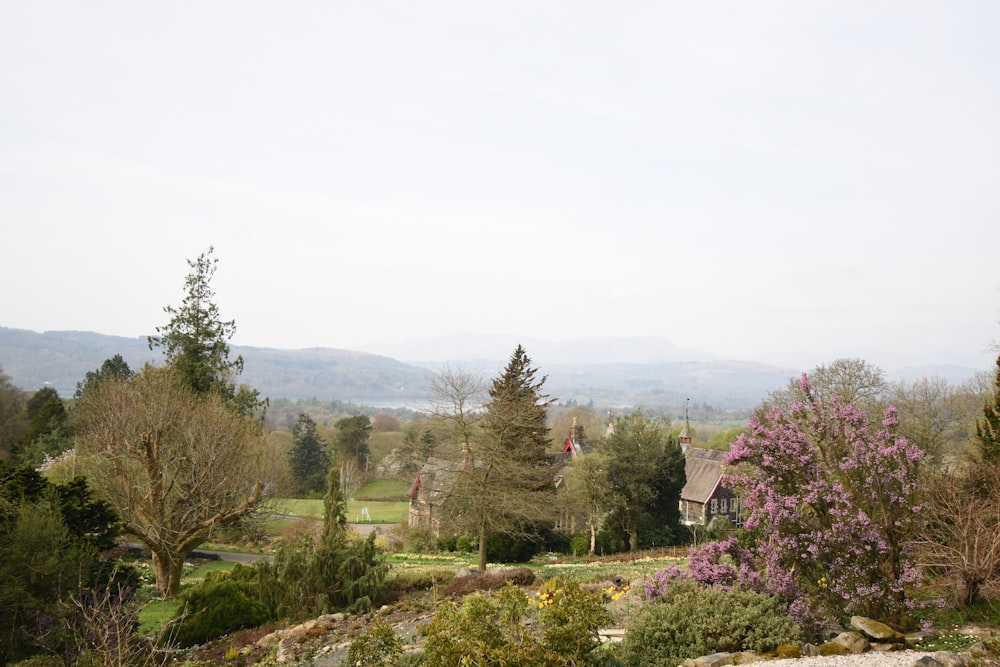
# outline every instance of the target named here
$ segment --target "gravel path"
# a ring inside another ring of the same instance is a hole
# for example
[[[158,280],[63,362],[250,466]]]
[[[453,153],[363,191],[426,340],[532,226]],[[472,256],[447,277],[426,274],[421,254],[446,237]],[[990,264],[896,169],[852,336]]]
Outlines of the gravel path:
[[[932,652],[922,652],[910,650],[902,651],[880,652],[869,651],[859,654],[851,654],[839,656],[824,656],[769,660],[764,663],[767,667],[911,667],[915,661],[922,657],[932,655]]]

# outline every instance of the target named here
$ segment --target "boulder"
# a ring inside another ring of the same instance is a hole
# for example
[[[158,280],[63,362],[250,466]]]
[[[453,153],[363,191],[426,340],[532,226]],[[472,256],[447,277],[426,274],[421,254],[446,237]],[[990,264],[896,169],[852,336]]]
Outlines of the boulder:
[[[682,667],[723,667],[735,664],[735,658],[736,654],[723,652],[691,659],[685,660]]]
[[[950,651],[937,651],[932,654],[932,658],[944,667],[968,667],[971,663],[971,655],[967,653],[958,653]]]
[[[894,643],[903,643],[905,639],[903,634],[888,625],[869,618],[858,616],[853,616],[850,621],[852,627],[859,631],[870,639],[883,642]]]
[[[847,653],[858,654],[865,652],[869,647],[870,643],[863,635],[857,632],[842,632],[830,641],[829,643],[837,644],[843,646]]]
[[[912,667],[945,667],[931,656],[922,656],[913,662]]]

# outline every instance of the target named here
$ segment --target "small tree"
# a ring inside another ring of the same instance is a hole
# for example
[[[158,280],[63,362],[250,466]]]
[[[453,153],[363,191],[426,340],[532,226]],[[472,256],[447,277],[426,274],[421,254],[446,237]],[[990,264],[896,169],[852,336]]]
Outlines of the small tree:
[[[908,545],[916,524],[918,468],[923,452],[895,433],[896,421],[895,408],[886,408],[881,428],[872,430],[866,411],[842,402],[835,393],[816,399],[805,375],[800,385],[803,400],[794,401],[786,410],[776,406],[753,417],[725,460],[736,468],[723,483],[742,490],[742,508],[749,513],[744,527],[761,532],[758,548],[771,586],[789,597],[803,596],[822,604],[836,616],[860,614],[903,624],[913,603],[906,590],[920,579]]]
[[[315,421],[305,413],[301,413],[292,429],[293,445],[288,454],[289,466],[296,483],[299,494],[303,495],[313,492],[322,491],[325,482],[324,478],[330,466],[330,458],[323,440],[319,435]]]
[[[567,470],[565,477],[565,504],[570,508],[578,508],[586,519],[589,536],[589,553],[595,553],[598,531],[608,513],[618,506],[621,500],[614,492],[608,480],[609,458],[604,452],[592,452],[572,461]]]

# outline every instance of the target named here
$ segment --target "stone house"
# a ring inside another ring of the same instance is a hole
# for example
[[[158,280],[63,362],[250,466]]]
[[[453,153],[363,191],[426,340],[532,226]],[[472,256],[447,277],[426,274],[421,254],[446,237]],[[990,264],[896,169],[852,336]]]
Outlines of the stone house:
[[[737,494],[723,485],[724,466],[722,462],[726,452],[705,449],[693,447],[687,415],[679,439],[685,458],[686,483],[681,492],[680,505],[680,516],[682,523],[708,525],[715,516],[726,516],[732,525],[737,527],[742,524],[740,517],[740,500]]]

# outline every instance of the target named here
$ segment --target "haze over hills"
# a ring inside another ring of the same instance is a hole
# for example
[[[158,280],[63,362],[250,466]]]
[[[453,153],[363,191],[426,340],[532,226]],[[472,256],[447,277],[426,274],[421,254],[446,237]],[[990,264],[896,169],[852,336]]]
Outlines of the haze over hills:
[[[725,359],[708,352],[678,347],[661,338],[608,338],[555,342],[524,338],[457,334],[396,345],[374,345],[367,351],[315,348],[295,350],[232,346],[232,354],[244,356],[244,373],[239,379],[271,398],[338,400],[378,406],[421,405],[426,401],[430,379],[445,364],[493,377],[500,371],[518,343],[523,345],[546,380],[546,393],[560,401],[606,407],[648,406],[681,406],[688,397],[695,403],[725,410],[741,410],[755,407],[768,392],[782,386],[802,371],[758,363]],[[38,332],[0,327],[0,368],[23,390],[50,385],[66,398],[72,395],[79,380],[117,353],[134,369],[163,360],[158,351],[150,351],[145,338],[126,338],[79,331]],[[938,376],[959,383],[981,370],[955,366],[937,366],[886,371],[890,378]]]

